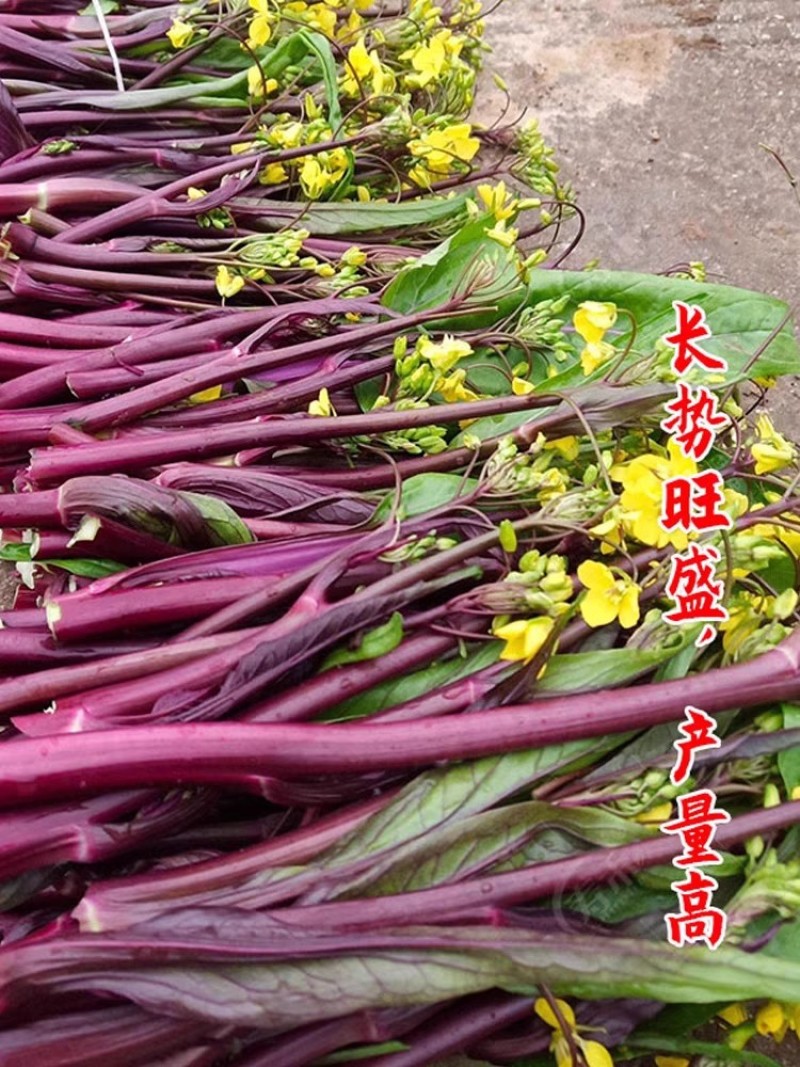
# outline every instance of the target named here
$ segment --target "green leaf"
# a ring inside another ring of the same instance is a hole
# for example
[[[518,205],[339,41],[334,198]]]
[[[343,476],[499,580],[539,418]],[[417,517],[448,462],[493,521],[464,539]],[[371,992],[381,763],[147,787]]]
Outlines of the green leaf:
[[[53,559],[41,560],[31,557],[31,543],[11,543],[0,546],[0,560],[15,562],[30,562],[44,568],[57,567],[77,576],[92,578],[99,578],[126,570],[128,566],[112,560],[74,558],[76,559]]]
[[[622,884],[592,887],[569,894],[562,898],[560,903],[565,910],[574,911],[607,924],[612,925],[655,912],[665,913],[675,907],[675,893],[670,891],[662,892],[641,885],[634,881]]]
[[[800,964],[800,918],[782,925],[774,936],[763,949],[764,954]],[[791,1000],[796,1001],[796,997]]]
[[[383,294],[383,304],[400,313],[410,313],[439,307],[458,297],[465,296],[463,307],[476,307],[476,314],[428,323],[430,329],[472,329],[490,325],[515,311],[524,300],[526,291],[519,278],[519,258],[516,250],[507,248],[486,234],[493,220],[486,217],[469,222],[454,235],[401,271]]]
[[[83,92],[76,90],[69,97],[76,106],[93,107],[109,111],[149,110],[185,101],[199,103],[210,94],[226,94],[216,100],[218,105],[240,105],[245,102],[247,93],[247,71],[239,71],[227,77],[210,79],[190,84],[184,84],[151,89],[131,90],[124,92],[106,90]]]
[[[614,687],[648,672],[670,660],[684,649],[692,639],[685,629],[676,630],[659,649],[626,648],[556,655],[549,660],[545,674],[536,682],[536,693],[561,692],[578,692]]]
[[[800,785],[800,746],[794,746],[778,753],[777,764],[786,789],[787,795],[791,795],[792,791]],[[784,728],[793,728],[800,727],[800,705],[790,704],[783,704],[782,708]]]
[[[282,201],[262,200],[250,202],[254,205],[259,205],[261,210],[260,226],[269,229],[281,229],[295,223],[316,236],[350,235],[380,231],[396,231],[402,236],[403,231],[416,227],[429,227],[458,215],[463,211],[467,196],[463,194],[446,199],[427,198],[399,203],[368,202],[364,203],[312,203],[301,210]]]
[[[395,847],[387,857],[364,874],[339,887],[335,895],[337,899],[398,894],[477,877],[488,869],[497,872],[562,858],[584,850],[580,842],[611,846],[653,837],[653,831],[609,813],[588,809],[561,809],[543,802],[528,802],[497,808],[444,824],[421,838],[414,838],[402,847]],[[565,844],[556,852],[546,846],[533,849],[526,847],[532,842],[538,845],[541,834],[554,828],[561,829]]]
[[[387,807],[373,816],[330,850],[325,857],[325,866],[337,865],[395,848],[408,841],[420,841],[434,829],[486,810],[548,776],[562,771],[598,749],[597,739],[550,746],[542,749],[491,757],[425,772],[409,783]],[[608,746],[602,741],[599,748]]]
[[[337,721],[371,715],[412,699],[442,686],[459,680],[496,662],[501,648],[500,642],[490,642],[468,656],[457,656],[419,671],[383,682],[364,693],[352,697],[334,706],[319,718],[325,721]]]
[[[539,270],[532,273],[529,298],[532,303],[569,294],[570,303],[562,316],[570,318],[578,304],[585,300],[610,301],[631,312],[637,323],[635,349],[648,354],[658,340],[674,328],[675,316],[672,301],[679,300],[702,307],[713,336],[702,344],[710,352],[724,357],[729,363],[728,379],[733,380],[739,377],[745,365],[787,314],[787,305],[774,297],[743,289],[679,279],[624,272],[599,271],[577,272]],[[791,323],[787,323],[747,374],[775,376],[800,373],[800,354]],[[579,366],[543,384],[548,389],[585,379]],[[618,324],[622,331],[613,338],[621,352],[631,335],[623,316],[619,316]]]
[[[324,1065],[355,1062],[376,1056],[405,1051],[410,1047],[399,1041],[389,1041],[384,1043],[353,1047],[328,1055],[316,1061],[320,1067]]]
[[[214,543],[219,545],[252,543],[256,539],[246,525],[233,509],[218,498],[202,494],[186,491],[176,491],[182,496],[190,500],[210,528],[214,536]]]
[[[459,496],[469,493],[476,485],[475,480],[466,480],[460,475],[432,472],[431,473],[414,475],[403,481],[397,511],[398,518],[407,519],[433,510],[448,504]],[[393,492],[386,496],[377,509],[374,516],[375,521],[385,521],[391,513],[397,497],[397,493]]]
[[[71,574],[92,579],[105,577],[128,569],[127,565],[110,560],[92,559],[50,559],[43,561],[34,560],[39,566],[48,567],[57,567]]]
[[[342,122],[342,115],[339,99],[337,69],[336,62],[328,39],[322,34],[307,30],[301,30],[296,34],[306,45],[308,51],[315,55],[321,67],[328,108],[328,122],[335,135]]]
[[[403,616],[396,611],[386,623],[375,628],[364,634],[358,647],[354,649],[338,649],[332,652],[324,661],[320,669],[324,671],[330,668],[344,664],[355,663],[377,658],[393,650],[401,643],[403,636]]]
[[[664,942],[555,932],[551,934],[486,927],[419,927],[364,935],[364,948],[352,934],[350,947],[328,955],[292,957],[292,938],[286,938],[283,956],[276,959],[274,933],[260,954],[257,937],[243,949],[239,959],[189,956],[174,963],[148,941],[148,953],[133,957],[127,943],[106,947],[103,967],[76,942],[70,962],[40,978],[34,958],[25,973],[26,956],[15,946],[18,962],[4,982],[15,981],[15,993],[28,982],[36,989],[45,982],[49,991],[85,991],[122,997],[155,1014],[170,1015],[179,1003],[182,1017],[218,1025],[242,1025],[277,1031],[317,1023],[354,1012],[439,1003],[493,988],[533,997],[544,983],[557,995],[589,999],[636,997],[672,1003],[712,1003],[757,998],[793,1001],[800,986],[800,965],[724,946],[714,951],[698,947],[675,948]]]

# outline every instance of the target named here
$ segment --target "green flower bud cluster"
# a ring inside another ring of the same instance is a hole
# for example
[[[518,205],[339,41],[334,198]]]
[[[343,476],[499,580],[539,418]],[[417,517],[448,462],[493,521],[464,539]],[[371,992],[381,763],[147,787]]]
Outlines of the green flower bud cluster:
[[[622,786],[616,784],[610,788],[615,794],[624,790],[634,795],[618,798],[602,806],[626,818],[635,818],[660,803],[670,802],[686,789],[685,784],[677,786],[670,784],[668,771],[654,768]]]
[[[412,455],[435,455],[447,450],[447,428],[443,426],[430,425],[422,427],[388,431],[380,436],[380,440],[393,450],[405,452]],[[395,409],[400,411],[422,409],[430,406],[425,402],[403,397],[395,403]],[[370,444],[372,439],[366,438],[356,438]]]
[[[513,329],[513,336],[532,349],[552,353],[556,360],[563,361],[572,355],[572,347],[564,331],[565,320],[559,317],[569,302],[569,295],[560,298],[545,300],[522,310]]]
[[[750,571],[757,571],[768,567],[771,562],[784,558],[786,554],[784,547],[775,541],[752,532],[744,531],[733,535],[731,539],[732,553],[732,564],[734,568],[744,568]]]
[[[280,233],[257,236],[234,242],[229,250],[245,263],[249,265],[264,267],[270,266],[287,268],[297,265],[300,261],[303,244],[311,234],[306,229],[289,229]]]
[[[368,124],[360,130],[360,134],[365,144],[382,147],[388,150],[399,149],[405,149],[409,141],[418,136],[417,121],[417,114],[412,116],[406,105],[395,103],[390,110],[376,122]]]
[[[528,609],[555,617],[567,611],[567,603],[574,594],[573,582],[567,571],[567,559],[559,555],[542,556],[537,550],[531,550],[523,555],[519,562],[520,571],[511,573],[507,580],[511,582],[519,579],[527,588],[524,600]]]
[[[538,121],[534,119],[518,130],[515,139],[515,147],[521,160],[514,168],[521,178],[539,193],[561,202],[568,203],[574,201],[574,194],[568,184],[561,186],[557,178],[559,167],[554,158],[554,149],[546,143],[539,128]]]
[[[541,503],[547,503],[562,495],[568,489],[568,479],[564,472],[555,465],[557,453],[551,450],[545,451],[535,443],[528,452],[521,453],[511,437],[505,437],[499,442],[495,451],[486,463],[482,476],[488,484],[488,491],[493,495],[507,496],[511,494],[530,493]]]
[[[782,919],[794,919],[800,911],[800,860],[781,861],[775,849],[769,848],[748,873],[745,883],[727,904],[728,924],[726,940],[735,942],[743,939],[748,924],[758,917],[773,911]]]
[[[454,547],[458,543],[454,539],[446,537],[437,537],[435,529],[428,535],[418,538],[415,534],[405,543],[380,555],[382,561],[390,563],[400,563],[416,561],[436,552],[442,552]]]

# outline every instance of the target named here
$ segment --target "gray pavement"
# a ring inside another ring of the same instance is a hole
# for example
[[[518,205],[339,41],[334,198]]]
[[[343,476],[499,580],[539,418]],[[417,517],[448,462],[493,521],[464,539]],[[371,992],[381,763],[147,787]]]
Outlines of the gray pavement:
[[[605,268],[658,271],[688,260],[704,260],[713,279],[773,293],[800,309],[800,204],[779,166],[758,144],[770,144],[800,177],[800,0],[506,0],[487,18],[487,39],[495,51],[488,64],[506,79],[514,103],[526,106],[556,147],[564,174],[572,180],[589,221],[586,236],[567,265],[577,268],[598,256]],[[778,422],[796,433],[800,402],[800,384],[783,384],[769,403]],[[479,116],[488,120],[502,104],[502,95],[487,76],[483,83]]]

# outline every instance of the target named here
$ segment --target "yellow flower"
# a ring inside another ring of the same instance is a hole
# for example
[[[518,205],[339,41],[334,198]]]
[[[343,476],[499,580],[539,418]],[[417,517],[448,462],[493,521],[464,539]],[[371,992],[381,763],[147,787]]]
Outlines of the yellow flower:
[[[748,1011],[744,1004],[740,1003],[734,1003],[718,1011],[717,1015],[730,1025],[735,1027],[748,1020]]]
[[[585,376],[590,374],[615,353],[614,346],[603,340],[606,331],[616,323],[617,309],[615,304],[608,302],[585,301],[580,304],[573,315],[573,324],[576,331],[586,344],[581,354],[581,365]]]
[[[513,247],[519,235],[518,230],[512,227],[508,229],[504,220],[498,222],[495,226],[485,231],[486,236],[496,241],[507,248]]]
[[[655,1055],[654,1060],[656,1067],[689,1067],[690,1059],[680,1056],[675,1056]]]
[[[194,28],[188,23],[178,18],[174,20],[166,34],[173,48],[177,50],[182,48],[188,45],[192,39],[194,34]]]
[[[786,1005],[773,1000],[761,1006],[756,1013],[755,1021],[757,1032],[763,1036],[770,1036],[777,1043],[781,1043],[789,1029],[796,1030],[798,1023],[798,1015],[797,1006]]]
[[[364,92],[372,91],[375,95],[383,93],[385,85],[389,89],[388,81],[393,81],[383,67],[376,50],[368,51],[363,33],[348,51],[340,84],[341,92],[347,96],[357,96]]]
[[[515,376],[512,379],[511,387],[513,395],[520,396],[526,395],[534,391],[535,387],[531,382],[519,377]]]
[[[188,399],[190,403],[195,404],[210,402],[219,398],[222,392],[222,385],[217,385],[193,394]]]
[[[638,456],[629,462],[613,466],[610,471],[610,477],[624,485],[620,500],[624,530],[643,544],[659,548],[669,544],[680,551],[688,546],[688,537],[684,530],[677,528],[671,532],[666,531],[659,525],[663,495],[663,482],[671,478],[682,476],[692,477],[698,472],[697,465],[693,459],[685,457],[674,440],[670,439],[667,446],[668,456],[664,457],[651,453]]]
[[[322,388],[319,393],[317,399],[311,402],[308,407],[308,414],[313,416],[322,417],[329,417],[335,415],[336,413],[330,401],[329,394],[327,388]]]
[[[245,285],[245,278],[231,273],[226,265],[222,264],[217,267],[215,279],[216,288],[221,297],[226,298],[235,296]]]
[[[248,29],[249,33],[246,45],[252,49],[266,45],[272,36],[272,24],[275,18],[268,5],[268,0],[249,0],[249,7],[257,13],[250,23]]]
[[[422,42],[412,49],[400,54],[399,59],[403,61],[410,60],[414,72],[406,74],[404,78],[405,84],[412,88],[423,88],[433,81],[438,80],[445,68],[447,61],[447,52],[441,36],[437,34],[427,42]]]
[[[580,612],[585,622],[592,627],[604,626],[618,618],[621,625],[625,628],[633,627],[638,621],[640,613],[638,600],[640,587],[626,575],[617,578],[608,566],[598,562],[589,560],[582,562],[577,571],[577,577],[588,591],[580,601]]]
[[[299,176],[303,191],[309,200],[317,200],[330,188],[338,182],[343,172],[329,170],[320,160],[319,156],[306,156],[303,161],[299,172]]]
[[[248,94],[256,100],[261,99],[278,89],[279,83],[275,78],[264,78],[261,68],[257,65],[253,65],[248,70]]]
[[[670,801],[664,801],[647,810],[635,815],[632,820],[643,825],[656,825],[660,824],[668,819],[672,811],[672,805]]]
[[[617,317],[617,309],[615,304],[608,302],[585,301],[580,304],[573,315],[573,324],[577,333],[588,343],[596,343],[602,341],[605,333],[615,324]]]
[[[528,662],[533,659],[543,646],[550,635],[555,621],[547,615],[527,620],[517,620],[500,625],[493,625],[492,634],[507,643],[499,656],[503,660]]]
[[[429,336],[424,336],[419,339],[416,346],[418,354],[427,361],[442,375],[448,374],[461,359],[472,354],[473,348],[465,341],[457,339],[451,335],[445,334],[440,342],[434,342]]]
[[[572,435],[546,442],[543,447],[545,451],[556,451],[568,461],[573,461],[578,457],[580,449],[578,440],[576,436]]]
[[[751,446],[751,452],[755,462],[755,474],[763,474],[779,470],[795,461],[796,455],[796,449],[786,438],[775,429],[768,415],[762,414],[756,418],[756,427],[759,440]]]
[[[281,148],[289,149],[297,147],[303,143],[304,132],[304,128],[302,123],[298,121],[291,121],[278,123],[269,128],[268,139],[271,144]]]
[[[308,25],[315,29],[329,38],[333,38],[335,33],[336,25],[336,12],[322,3],[318,3],[313,5],[307,9],[304,19]]]
[[[479,399],[479,395],[463,385],[467,374],[463,369],[455,369],[448,377],[439,378],[436,384],[436,389],[447,403],[462,402],[471,402]]]
[[[497,185],[482,184],[477,187],[477,194],[487,211],[493,215],[500,222],[512,218],[517,213],[517,203],[513,195],[507,189],[504,181],[500,181]]]
[[[577,1026],[573,1009],[564,1000],[558,999],[555,1002],[574,1046],[579,1050],[588,1067],[614,1067],[612,1056],[607,1048],[599,1042],[580,1037],[578,1031],[583,1028]],[[554,1031],[550,1044],[550,1051],[554,1054],[556,1067],[573,1067],[574,1059],[566,1032],[546,998],[538,998],[534,1005],[534,1012]]]
[[[594,372],[597,368],[609,360],[616,352],[615,346],[602,340],[597,342],[589,342],[583,349],[580,357],[581,365],[584,375],[589,375]]]
[[[287,180],[288,176],[287,172],[283,164],[279,162],[274,162],[269,164],[260,172],[258,180],[260,184],[268,185],[273,184],[278,184]]]
[[[365,265],[367,261],[367,254],[357,246],[351,246],[342,254],[341,259],[342,264],[350,267],[359,268]]]
[[[430,130],[407,144],[410,154],[421,161],[408,174],[418,184],[428,187],[432,177],[442,177],[450,173],[455,162],[470,162],[479,150],[481,141],[471,136],[472,128],[469,123],[459,123],[440,129]]]

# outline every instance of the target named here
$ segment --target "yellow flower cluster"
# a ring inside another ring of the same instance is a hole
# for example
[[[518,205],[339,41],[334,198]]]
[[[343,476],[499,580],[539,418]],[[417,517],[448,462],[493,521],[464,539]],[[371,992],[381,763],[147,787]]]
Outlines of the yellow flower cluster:
[[[353,97],[364,95],[379,95],[392,92],[395,87],[395,79],[393,73],[383,65],[376,49],[368,50],[363,33],[348,51],[344,66],[344,71],[338,83],[343,95]]]
[[[659,548],[671,544],[677,551],[687,548],[688,540],[686,532],[678,528],[671,532],[665,531],[659,523],[663,497],[663,483],[668,479],[682,476],[691,477],[698,473],[698,467],[694,460],[684,456],[678,444],[672,438],[668,443],[666,456],[650,453],[643,454],[627,462],[613,466],[610,471],[610,477],[623,485],[619,513],[624,531],[643,544]],[[593,532],[600,533],[600,528],[596,527]]]
[[[438,129],[434,129],[421,133],[419,137],[410,141],[408,145],[409,152],[417,161],[409,172],[409,177],[422,188],[430,188],[433,182],[446,178],[461,164],[469,163],[477,153],[480,147],[480,141],[472,135],[472,126],[468,123],[458,123]]]

